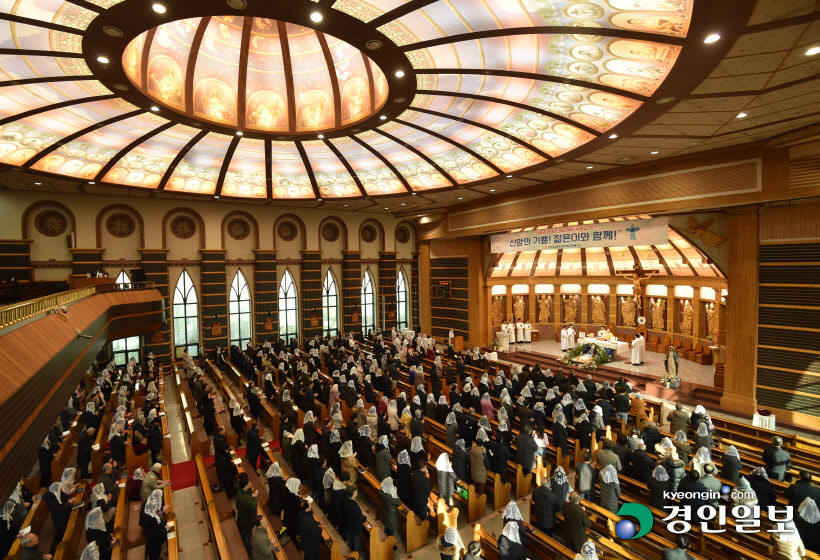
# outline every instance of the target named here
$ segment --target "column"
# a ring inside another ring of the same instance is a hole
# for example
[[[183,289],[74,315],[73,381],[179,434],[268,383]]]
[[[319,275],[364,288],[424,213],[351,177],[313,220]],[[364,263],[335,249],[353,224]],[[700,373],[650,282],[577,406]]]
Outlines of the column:
[[[32,268],[30,265],[30,246],[33,240],[27,239],[21,239],[17,240],[0,240],[0,281],[10,281],[27,282],[31,280],[32,272]]]
[[[167,259],[168,249],[140,249],[141,261],[141,267],[145,274],[145,281],[154,282],[156,289],[164,296],[168,319],[161,328],[153,333],[142,335],[142,352],[143,358],[153,351],[155,361],[165,365],[171,364],[172,356],[170,326],[172,319]]]
[[[396,322],[396,287],[397,277],[396,252],[379,251],[378,292],[379,296],[383,298],[384,305],[382,308],[382,314],[377,320],[377,324],[380,323],[379,319],[384,316],[384,323],[381,327],[388,330],[395,326]]]
[[[303,340],[312,338],[317,335],[321,336],[323,324],[321,260],[322,252],[315,250],[302,250],[301,277],[301,287],[300,291],[302,326],[301,330]]]
[[[726,211],[728,218],[729,256],[727,276],[729,295],[734,300],[727,306],[725,330],[727,334],[724,392],[720,407],[747,416],[753,414],[756,407],[755,389],[756,385],[756,366],[759,256],[759,223],[757,206]]]
[[[202,264],[201,269],[201,302],[200,309],[202,340],[200,352],[207,355],[218,346],[224,348],[229,346],[229,322],[227,300],[227,286],[225,262],[225,250],[207,250],[201,249]]]
[[[342,312],[343,328],[345,333],[357,333],[361,332],[361,283],[362,279],[361,262],[361,251],[355,251],[343,250],[342,277]]]
[[[267,338],[272,344],[278,335],[278,285],[277,274],[276,251],[262,250],[254,250],[255,255],[254,276],[254,317],[256,338],[257,342],[264,342]]]
[[[411,330],[419,331],[419,276],[419,253],[417,252],[412,253],[411,276],[410,282],[411,284],[411,304],[411,321],[410,326]]]
[[[101,248],[92,248],[82,249],[72,248],[71,251],[73,258],[73,267],[72,276],[85,276],[90,273],[93,277],[98,271],[102,270],[102,255],[105,249]]]
[[[590,318],[589,313],[589,296],[588,285],[584,284],[581,289],[578,313],[578,323],[584,331],[589,332]],[[579,327],[575,327],[576,333],[579,331]]]

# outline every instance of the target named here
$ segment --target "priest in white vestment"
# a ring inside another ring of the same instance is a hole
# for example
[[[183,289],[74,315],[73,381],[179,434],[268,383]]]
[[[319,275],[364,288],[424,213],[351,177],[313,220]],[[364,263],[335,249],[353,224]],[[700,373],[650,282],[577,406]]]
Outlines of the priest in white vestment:
[[[566,326],[562,328],[561,333],[561,349],[562,353],[567,351],[568,336],[568,330]]]
[[[531,343],[532,339],[531,336],[532,326],[528,320],[524,325],[523,328],[523,341],[526,343]]]
[[[575,347],[576,343],[576,333],[572,325],[568,326],[567,339],[567,351],[571,350]]]
[[[638,366],[643,364],[644,360],[645,344],[645,340],[640,332],[638,333],[634,339],[631,344],[632,349],[630,365]]]
[[[598,339],[602,339],[604,338],[606,333],[606,330],[603,326],[597,333],[597,337]]]
[[[512,324],[508,324],[506,320],[502,323],[501,328],[502,332],[507,333],[510,335],[509,343],[513,345],[516,341],[515,334],[515,328]]]
[[[516,326],[516,337],[519,342],[526,342],[524,334],[524,324],[522,321],[518,321],[515,326]]]
[[[641,334],[641,347],[639,356],[640,360],[639,365],[643,366],[644,364],[646,348],[646,339],[642,333]]]

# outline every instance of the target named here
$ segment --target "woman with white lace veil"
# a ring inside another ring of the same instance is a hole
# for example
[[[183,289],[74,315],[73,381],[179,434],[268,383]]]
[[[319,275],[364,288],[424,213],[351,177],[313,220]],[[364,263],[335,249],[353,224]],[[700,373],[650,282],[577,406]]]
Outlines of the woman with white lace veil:
[[[654,469],[650,478],[647,483],[649,491],[649,502],[652,507],[662,511],[668,503],[664,493],[671,491],[671,486],[669,474],[663,466],[659,465]]]
[[[697,471],[701,477],[704,475],[704,468],[706,464],[712,463],[711,454],[709,449],[705,447],[700,447],[697,451],[694,457],[689,464],[689,468]]]
[[[439,536],[436,542],[436,551],[439,553],[442,560],[458,560],[460,556],[460,551],[465,549],[463,542],[456,528],[454,527],[450,527],[446,529],[444,534]]]
[[[521,560],[527,557],[527,552],[522,542],[518,523],[514,521],[509,521],[504,527],[501,535],[498,540],[499,556],[500,560]]]
[[[141,524],[145,538],[146,548],[146,556],[151,560],[158,560],[162,553],[163,546],[167,541],[167,535],[169,528],[165,520],[165,515],[170,507],[163,505],[163,491],[159,489],[155,489],[151,494],[145,504],[144,509],[144,514],[141,519]]]
[[[806,497],[797,508],[797,512],[794,516],[794,521],[806,549],[816,553],[820,553],[820,510],[818,510],[818,504],[810,497]]]
[[[111,559],[112,549],[116,541],[108,531],[105,524],[103,513],[99,507],[95,507],[86,515],[85,522],[85,536],[87,542],[96,542],[101,560]]]
[[[621,494],[617,472],[614,465],[610,464],[600,471],[600,506],[616,514],[619,508],[618,502]]]
[[[452,497],[455,492],[455,488],[458,478],[453,469],[450,457],[447,453],[441,453],[436,462],[436,472],[439,494],[448,506],[453,506]]]
[[[587,540],[581,547],[580,552],[576,554],[574,560],[598,560],[598,557],[596,549],[595,544],[592,540]]]

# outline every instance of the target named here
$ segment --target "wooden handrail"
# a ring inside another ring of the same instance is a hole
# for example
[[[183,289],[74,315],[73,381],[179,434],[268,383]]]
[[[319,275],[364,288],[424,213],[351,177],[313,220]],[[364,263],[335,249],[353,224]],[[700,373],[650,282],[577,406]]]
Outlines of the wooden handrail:
[[[0,328],[4,328],[39,314],[48,312],[69,303],[100,293],[105,293],[115,291],[125,291],[151,289],[155,288],[155,282],[139,282],[141,283],[117,284],[109,284],[85,287],[49,295],[34,299],[9,305],[4,307],[0,307]]]

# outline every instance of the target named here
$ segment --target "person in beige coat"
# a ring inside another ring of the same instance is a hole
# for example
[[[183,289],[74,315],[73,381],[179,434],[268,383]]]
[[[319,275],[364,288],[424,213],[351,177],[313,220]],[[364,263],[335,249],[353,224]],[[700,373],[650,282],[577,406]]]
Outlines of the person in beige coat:
[[[785,532],[775,533],[773,538],[775,545],[776,558],[787,560],[800,560],[806,556],[806,550],[799,534],[793,522],[790,521],[784,524]]]
[[[666,419],[670,424],[670,433],[675,434],[680,430],[686,432],[689,422],[689,417],[683,410],[682,404],[678,403],[675,406],[675,410],[669,413]]]

